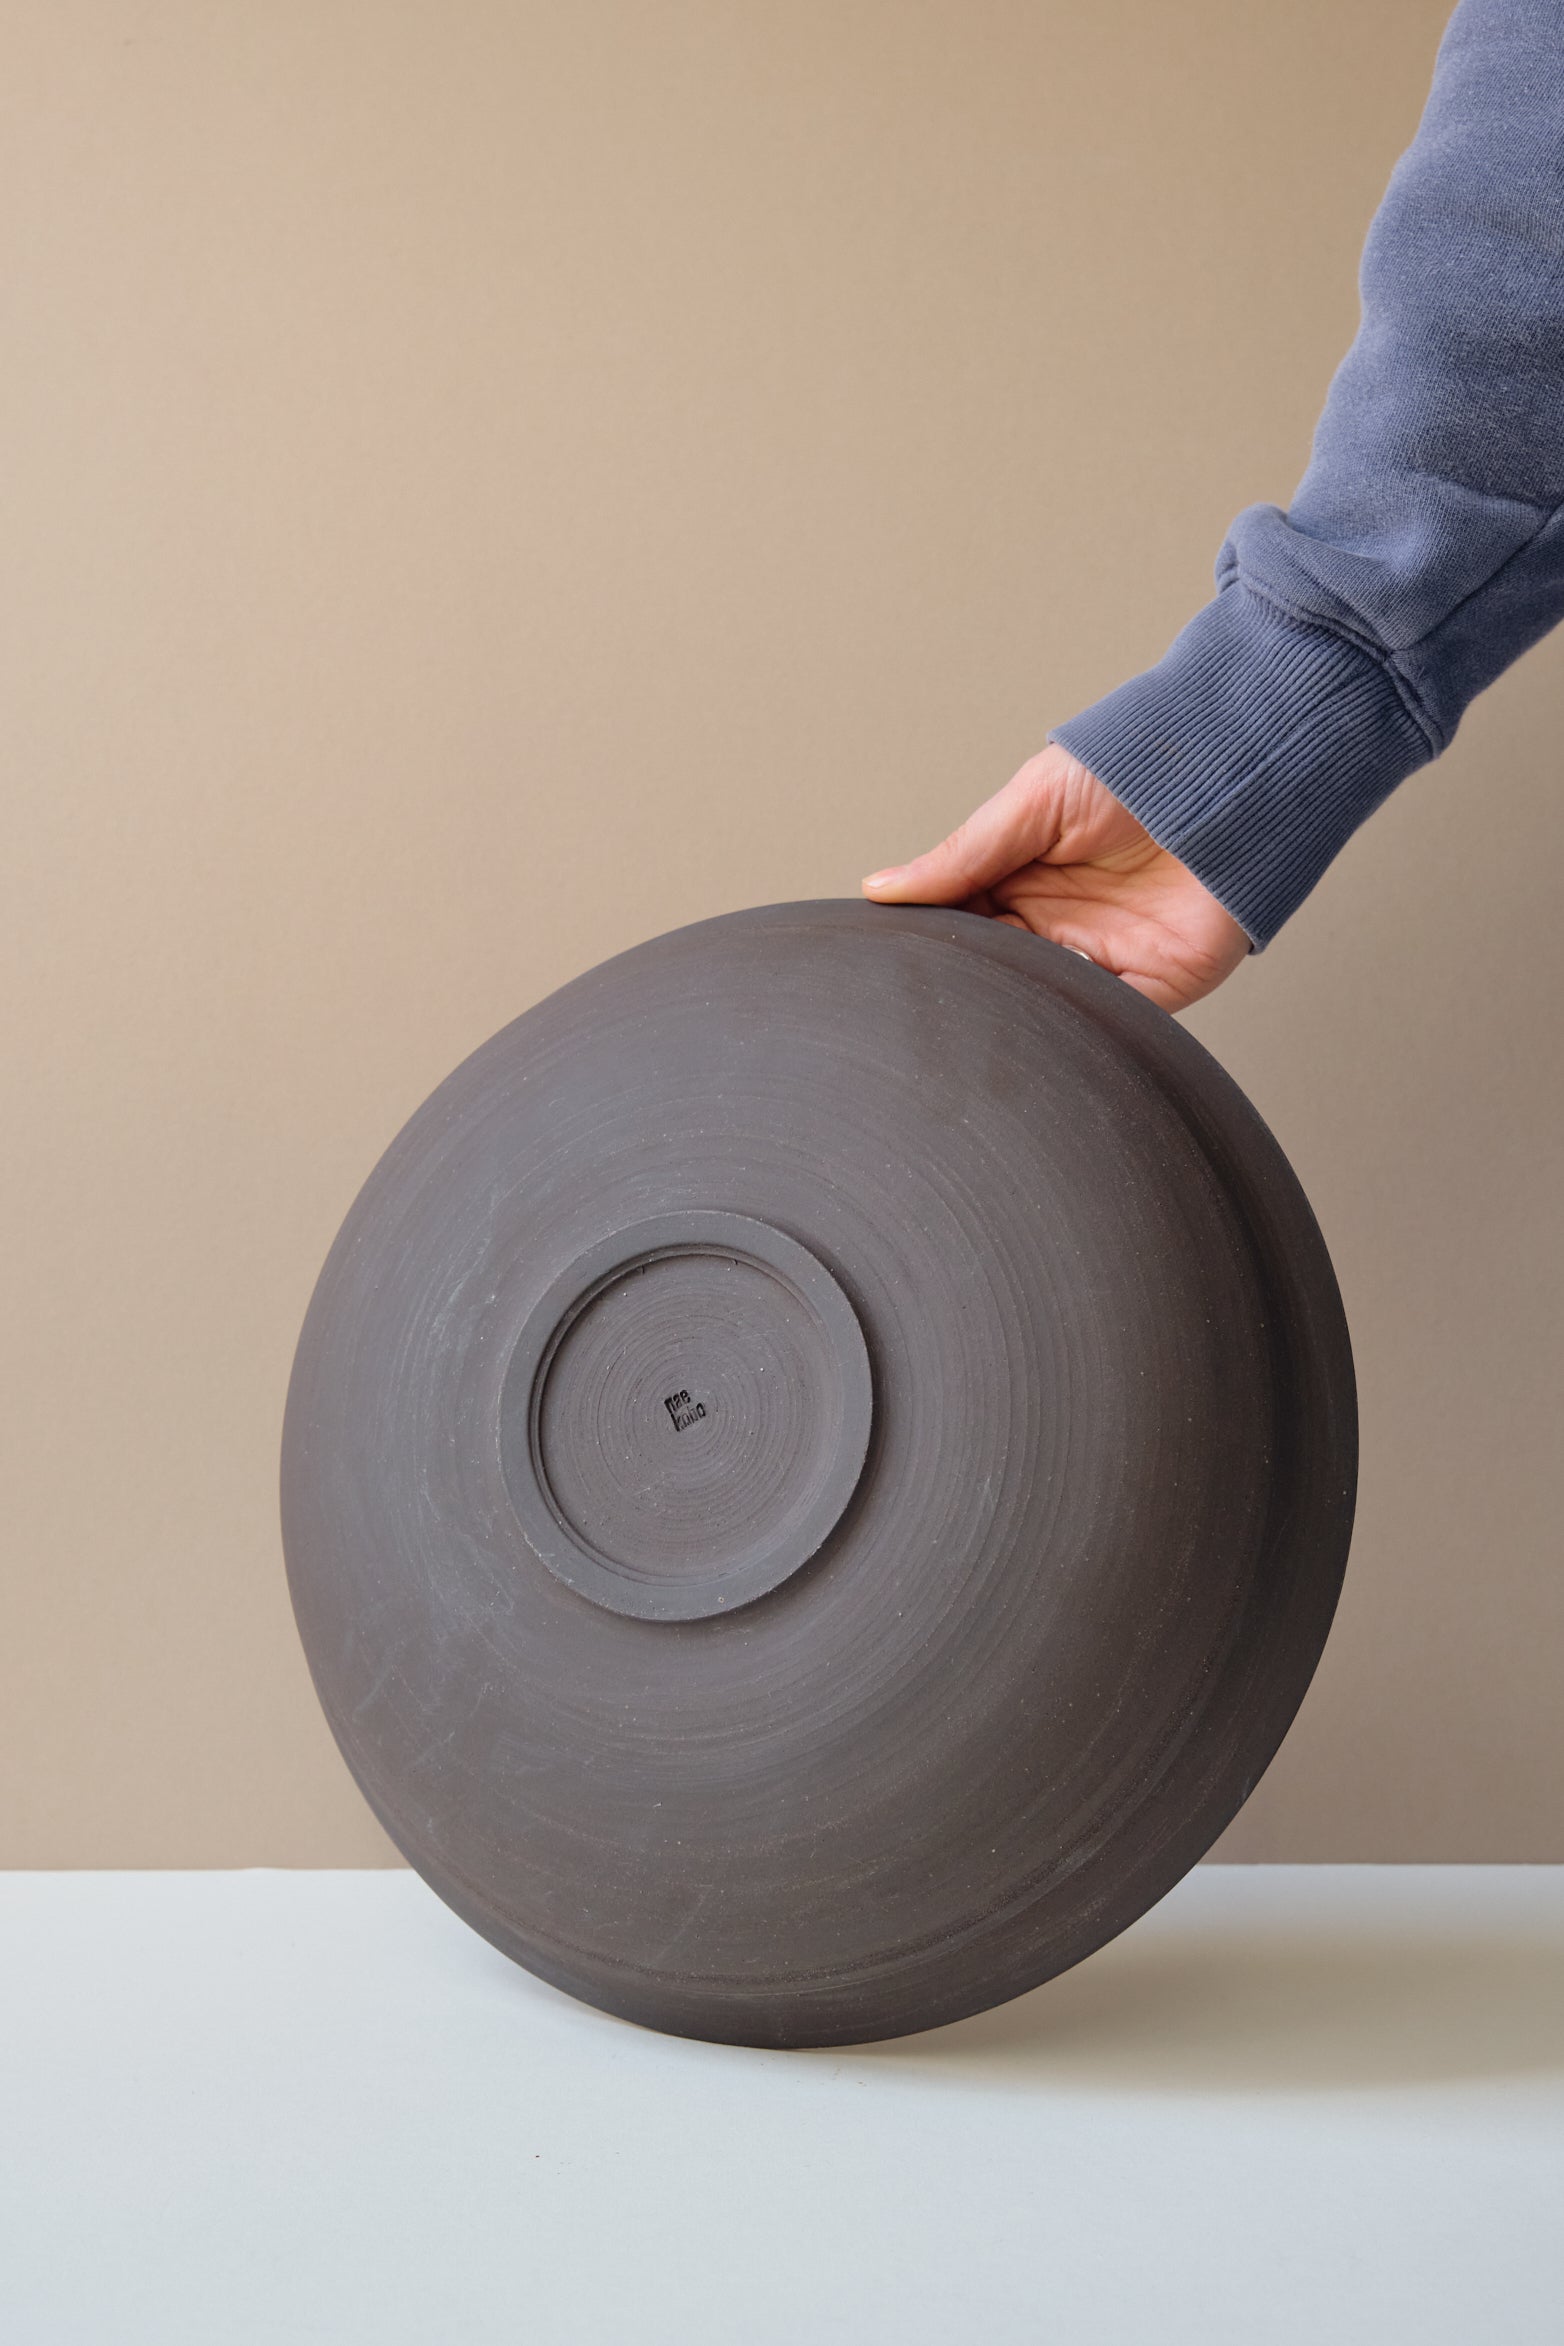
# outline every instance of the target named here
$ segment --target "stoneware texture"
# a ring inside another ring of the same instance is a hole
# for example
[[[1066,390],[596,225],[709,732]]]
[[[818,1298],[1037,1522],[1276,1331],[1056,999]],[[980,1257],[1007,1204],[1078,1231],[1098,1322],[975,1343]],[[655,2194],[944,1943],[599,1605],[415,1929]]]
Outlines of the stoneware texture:
[[[1357,1432],[1349,1342],[1324,1242],[1278,1146],[1222,1069],[1171,1019],[1088,963],[965,913],[825,902],[765,908],[695,925],[618,956],[529,1011],[460,1066],[395,1140],[354,1206],[317,1285],[295,1363],[284,1438],[283,1521],[294,1604],[322,1703],[356,1781],[408,1859],[462,1916],[521,1963],[588,2002],[667,2031],[771,2046],[863,2041],[945,2022],[1015,1995],[1080,1959],[1135,1919],[1199,1858],[1241,1805],[1293,1718],[1329,1630],[1351,1531]]]

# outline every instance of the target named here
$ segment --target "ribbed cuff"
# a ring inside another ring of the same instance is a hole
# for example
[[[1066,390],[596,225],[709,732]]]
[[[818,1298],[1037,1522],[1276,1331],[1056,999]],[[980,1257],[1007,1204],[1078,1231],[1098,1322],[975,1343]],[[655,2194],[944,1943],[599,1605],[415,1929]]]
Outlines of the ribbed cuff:
[[[1435,754],[1435,742],[1416,720],[1384,666],[1370,654],[1323,628],[1291,620],[1235,579],[1185,628],[1162,660],[1049,734],[1094,773],[1159,843],[1188,867],[1261,948],[1300,904],[1352,833],[1397,784]]]

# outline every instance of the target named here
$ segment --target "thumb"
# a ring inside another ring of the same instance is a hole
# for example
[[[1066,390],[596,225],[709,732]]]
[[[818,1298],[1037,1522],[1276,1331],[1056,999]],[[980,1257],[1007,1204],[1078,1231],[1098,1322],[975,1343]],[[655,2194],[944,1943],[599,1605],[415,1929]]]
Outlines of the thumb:
[[[878,871],[862,883],[865,894],[881,902],[960,904],[1047,853],[1058,839],[1062,809],[1059,791],[1026,767],[978,808],[938,846],[907,864]]]

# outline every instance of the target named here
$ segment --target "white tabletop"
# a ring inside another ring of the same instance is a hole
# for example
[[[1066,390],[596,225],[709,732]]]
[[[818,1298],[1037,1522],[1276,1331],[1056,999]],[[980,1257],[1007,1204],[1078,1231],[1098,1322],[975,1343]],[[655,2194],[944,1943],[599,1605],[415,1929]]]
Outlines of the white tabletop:
[[[1564,1868],[1227,1868],[1203,1868],[1124,1938],[1072,1974],[998,2012],[914,2039],[842,2053],[757,2053],[662,2038],[584,2009],[518,1971],[466,1930],[412,1876],[392,1872],[0,1875],[0,2336],[25,2346],[816,2346],[1481,2346],[1564,2339]]]

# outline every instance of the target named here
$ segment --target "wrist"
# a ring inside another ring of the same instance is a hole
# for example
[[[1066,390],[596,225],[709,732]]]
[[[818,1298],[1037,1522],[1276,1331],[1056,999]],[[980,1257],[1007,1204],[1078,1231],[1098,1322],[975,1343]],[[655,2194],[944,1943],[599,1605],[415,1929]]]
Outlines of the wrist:
[[[1326,628],[1296,622],[1235,579],[1185,628],[1162,661],[1054,730],[1049,739],[1081,763],[1262,947],[1302,901],[1353,831],[1393,788],[1433,752],[1381,661]]]

